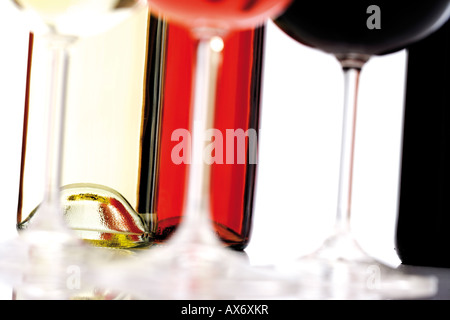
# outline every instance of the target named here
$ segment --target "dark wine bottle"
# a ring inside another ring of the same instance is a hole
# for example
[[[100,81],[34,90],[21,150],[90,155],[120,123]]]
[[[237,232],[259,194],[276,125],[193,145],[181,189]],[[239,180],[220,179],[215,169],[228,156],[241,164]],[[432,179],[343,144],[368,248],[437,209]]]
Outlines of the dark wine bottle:
[[[425,266],[450,267],[450,256],[447,252],[450,245],[450,125],[450,22],[447,22],[442,28],[428,37],[408,48],[408,68],[405,104],[403,146],[398,216],[396,235],[396,250],[403,264]]]

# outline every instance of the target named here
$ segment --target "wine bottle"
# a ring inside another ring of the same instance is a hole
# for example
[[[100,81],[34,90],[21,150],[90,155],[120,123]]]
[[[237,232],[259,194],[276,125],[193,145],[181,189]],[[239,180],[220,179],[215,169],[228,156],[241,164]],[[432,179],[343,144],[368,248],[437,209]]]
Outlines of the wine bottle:
[[[81,238],[99,246],[126,248],[149,245],[152,241],[162,242],[169,236],[179,222],[185,191],[186,164],[175,164],[170,156],[176,142],[171,140],[172,132],[182,128],[188,130],[194,61],[193,40],[185,29],[151,15],[139,15],[133,22],[100,36],[86,40],[74,47],[71,75],[75,78],[69,87],[65,134],[65,148],[63,152],[62,199],[66,220]],[[220,73],[215,126],[226,136],[226,129],[241,129],[245,134],[258,129],[262,67],[264,27],[253,30],[233,32],[226,38],[226,48]],[[252,216],[252,207],[256,170],[256,161],[212,165],[213,179],[211,193],[214,225],[224,244],[242,250],[249,241]],[[42,143],[39,133],[45,123],[45,117],[38,103],[39,90],[33,90],[34,84],[39,81],[38,63],[34,63],[30,99],[30,104],[26,103],[18,212],[18,229],[25,229],[30,222],[40,199],[40,171],[43,166],[39,151]],[[248,160],[255,151],[255,144],[246,136],[243,146],[244,157]],[[240,79],[235,82],[236,72]]]
[[[224,146],[219,154],[215,154],[216,161],[211,165],[211,209],[213,225],[217,234],[226,245],[237,250],[245,249],[250,239],[257,164],[256,158],[257,134],[259,127],[260,102],[265,30],[264,26],[251,30],[230,32],[224,40],[223,60],[218,75],[214,128],[219,134]],[[186,177],[188,162],[173,160],[173,153],[180,141],[173,137],[173,133],[181,129],[187,131],[196,129],[189,127],[190,103],[192,99],[192,83],[194,68],[195,40],[186,28],[175,24],[169,25],[167,31],[167,42],[162,109],[160,124],[160,141],[157,174],[154,181],[156,190],[150,211],[155,212],[155,218],[153,227],[156,243],[164,242],[176,228],[181,219],[186,192]],[[142,206],[141,211],[150,210]],[[148,207],[149,204],[141,204]]]
[[[448,182],[450,177],[450,22],[447,22],[444,26],[432,35],[408,48],[408,68],[405,104],[403,144],[400,190],[396,236],[396,250],[403,264],[425,266],[450,267],[450,257],[447,253],[450,242],[450,236],[448,230],[450,226],[450,202],[448,201],[450,193],[450,186]]]
[[[162,55],[164,22],[143,11],[131,19],[101,35],[79,39],[71,48],[71,71],[65,118],[62,183],[62,203],[66,220],[81,238],[99,246],[127,248],[146,245],[149,241],[148,223],[151,213],[147,212],[141,213],[136,211],[141,161],[141,155],[149,146],[141,141],[142,132],[146,129],[143,116],[154,106],[142,103],[145,94],[159,96],[159,91],[144,93],[144,80],[161,76],[161,70],[157,57]],[[35,37],[33,52],[29,101],[25,108],[22,161],[20,180],[18,215],[18,229],[25,229],[30,222],[42,196],[43,167],[42,146],[45,141],[42,134],[46,124],[45,106],[41,105],[39,82],[47,70],[40,69],[40,41]]]

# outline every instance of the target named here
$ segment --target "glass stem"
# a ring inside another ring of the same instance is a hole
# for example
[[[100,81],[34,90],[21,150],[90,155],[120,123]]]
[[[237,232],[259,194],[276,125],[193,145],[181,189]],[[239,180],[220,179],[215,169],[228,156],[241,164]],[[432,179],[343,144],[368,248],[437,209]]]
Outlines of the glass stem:
[[[208,133],[210,133],[213,125],[215,106],[215,101],[217,82],[217,74],[219,69],[221,58],[221,51],[214,51],[211,47],[211,37],[200,37],[197,43],[195,74],[193,86],[193,97],[191,115],[191,154],[188,172],[187,191],[187,197],[185,201],[183,216],[183,220],[179,227],[179,231],[175,233],[175,237],[186,240],[186,236],[190,237],[194,242],[207,243],[216,243],[217,241],[211,220],[210,193],[211,158],[205,151],[206,144],[210,138]]]
[[[350,68],[344,67],[344,107],[341,152],[338,197],[337,213],[335,225],[336,233],[341,234],[348,234],[350,231],[351,209],[352,197],[353,175],[354,153],[357,110],[358,89],[360,72],[360,68]]]
[[[62,160],[63,134],[66,103],[68,68],[69,61],[68,46],[71,39],[60,37],[50,36],[45,39],[49,55],[48,59],[50,74],[50,78],[48,90],[48,113],[46,163],[45,174],[44,196],[37,213],[34,218],[32,225],[34,228],[45,229],[59,228],[64,222],[60,202],[60,196]]]

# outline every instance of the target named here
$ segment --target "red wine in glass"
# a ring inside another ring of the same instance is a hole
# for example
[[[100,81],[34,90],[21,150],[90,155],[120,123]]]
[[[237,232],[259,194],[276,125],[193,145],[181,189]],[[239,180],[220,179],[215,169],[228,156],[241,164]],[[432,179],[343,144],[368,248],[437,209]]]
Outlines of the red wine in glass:
[[[379,1],[359,0],[337,1],[294,1],[290,7],[281,16],[276,19],[276,24],[285,32],[296,40],[306,45],[334,54],[348,54],[381,55],[402,49],[407,45],[420,39],[439,28],[448,18],[449,0],[418,1],[414,2],[404,0],[394,1],[385,0]]]
[[[246,28],[260,24],[268,18],[280,13],[291,0],[192,0],[188,1],[170,0],[149,0],[149,4],[154,10],[161,11],[170,18],[189,25],[191,27],[224,29],[225,28]]]

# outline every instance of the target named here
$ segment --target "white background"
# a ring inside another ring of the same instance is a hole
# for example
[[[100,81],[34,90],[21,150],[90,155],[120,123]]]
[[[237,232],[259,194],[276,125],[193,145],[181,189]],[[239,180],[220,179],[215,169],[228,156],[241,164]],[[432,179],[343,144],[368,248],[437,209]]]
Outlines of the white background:
[[[254,264],[270,264],[294,259],[317,248],[331,229],[336,208],[342,110],[342,74],[339,66],[333,57],[298,44],[286,36],[270,22],[267,31],[263,102],[261,125],[259,171],[252,240],[247,251]],[[353,211],[355,235],[365,249],[372,255],[389,264],[395,265],[399,262],[394,250],[394,239],[397,205],[406,53],[402,51],[392,55],[374,58],[366,65],[361,78],[360,108],[358,114],[354,184]],[[1,199],[0,242],[15,234],[15,226],[21,141],[28,30],[0,6],[0,195]],[[0,297],[10,299],[10,291],[6,290]]]

